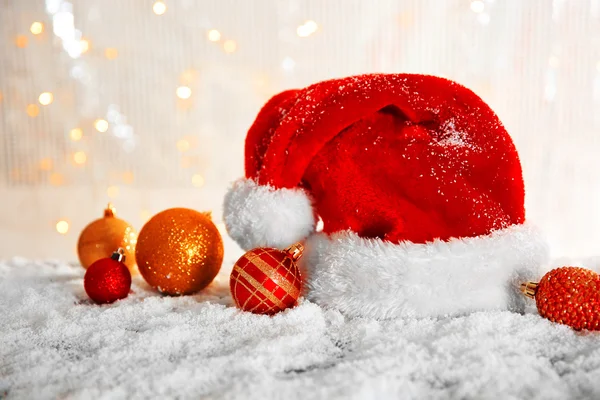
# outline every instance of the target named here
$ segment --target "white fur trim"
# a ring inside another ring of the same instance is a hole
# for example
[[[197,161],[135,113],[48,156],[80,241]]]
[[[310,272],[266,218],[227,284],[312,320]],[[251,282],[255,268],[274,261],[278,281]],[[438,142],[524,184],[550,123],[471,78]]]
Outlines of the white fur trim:
[[[428,317],[465,314],[469,312],[487,310],[504,310],[523,311],[527,299],[518,291],[519,283],[540,278],[539,272],[548,259],[548,248],[539,231],[530,225],[515,225],[485,236],[419,244],[408,242],[394,244],[377,239],[364,239],[351,232],[341,232],[330,236],[320,233],[314,235],[307,240],[305,254],[301,261],[308,298],[323,306],[335,308],[349,316],[363,316],[383,319],[397,317]]]
[[[225,197],[224,206],[224,221],[229,234],[243,249],[248,250],[258,247],[269,247],[284,248],[299,241],[303,240],[315,230],[315,217],[310,199],[303,189],[276,189],[270,186],[258,185],[255,181],[248,179],[241,179],[233,183]]]

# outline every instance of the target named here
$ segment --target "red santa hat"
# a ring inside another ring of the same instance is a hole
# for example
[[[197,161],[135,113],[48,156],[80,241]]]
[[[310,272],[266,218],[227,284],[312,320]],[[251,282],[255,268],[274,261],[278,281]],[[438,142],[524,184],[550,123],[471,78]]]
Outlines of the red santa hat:
[[[224,218],[229,234],[246,250],[257,247],[282,248],[303,240],[307,249],[302,263],[307,297],[321,305],[336,308],[351,316],[391,317],[453,315],[479,310],[520,310],[522,305],[517,283],[538,277],[538,268],[547,261],[547,246],[536,229],[525,223],[524,186],[519,158],[513,142],[494,112],[472,91],[450,80],[431,76],[404,74],[372,74],[320,82],[301,90],[289,90],[274,96],[261,110],[246,138],[245,157],[246,178],[234,183],[225,198]],[[324,222],[322,232],[314,231],[318,217]]]

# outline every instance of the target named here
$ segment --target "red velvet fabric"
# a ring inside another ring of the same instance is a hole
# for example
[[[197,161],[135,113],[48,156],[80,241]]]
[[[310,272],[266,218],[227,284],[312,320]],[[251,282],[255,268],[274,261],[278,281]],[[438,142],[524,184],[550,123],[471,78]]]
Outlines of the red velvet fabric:
[[[520,162],[512,140],[493,111],[472,91],[454,82],[438,77],[409,74],[371,74],[321,82],[300,90],[290,90],[274,96],[261,111],[246,138],[246,176],[279,188],[304,187],[313,197],[316,211],[323,221],[326,233],[350,229],[365,237],[377,237],[396,243],[407,240],[417,243],[454,237],[473,237],[524,222],[524,187]]]

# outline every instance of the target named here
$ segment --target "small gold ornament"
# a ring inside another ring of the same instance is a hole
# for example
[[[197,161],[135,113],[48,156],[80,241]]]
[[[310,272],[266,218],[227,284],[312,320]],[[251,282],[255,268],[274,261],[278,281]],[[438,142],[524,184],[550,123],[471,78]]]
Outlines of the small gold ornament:
[[[115,216],[115,209],[110,202],[104,212],[104,217],[92,222],[84,228],[79,237],[77,248],[80,262],[82,266],[86,269],[97,260],[110,257],[116,248],[123,248],[125,253],[126,259],[125,263],[132,275],[137,274],[135,255],[135,249],[137,238],[137,233],[131,225],[125,221]]]
[[[173,295],[191,294],[200,290],[210,284],[219,271],[223,260],[223,243],[220,233],[212,221],[210,213],[201,213],[194,210],[183,208],[173,208],[158,213],[147,222],[140,232],[136,249],[136,259],[141,274],[148,283],[162,293]]]

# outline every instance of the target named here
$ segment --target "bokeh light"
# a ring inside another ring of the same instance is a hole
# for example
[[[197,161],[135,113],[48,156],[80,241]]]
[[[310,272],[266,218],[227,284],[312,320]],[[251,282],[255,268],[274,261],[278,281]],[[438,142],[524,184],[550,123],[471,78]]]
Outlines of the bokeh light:
[[[190,142],[186,139],[181,139],[177,141],[177,147],[180,152],[185,152],[189,150],[190,148]]]
[[[51,170],[53,166],[53,161],[51,158],[47,157],[40,160],[39,164],[39,168],[46,171]]]
[[[94,126],[97,131],[103,133],[107,131],[109,126],[108,122],[106,120],[102,119],[98,119],[94,122]]]
[[[54,98],[53,94],[50,92],[44,92],[40,94],[38,98],[39,103],[43,105],[48,105],[52,103]]]
[[[106,48],[104,54],[105,52],[105,57],[110,60],[113,60],[117,58],[118,56],[118,50],[114,48]]]
[[[475,0],[471,2],[470,7],[472,11],[476,13],[480,13],[484,11],[485,7],[485,5],[483,1],[479,0]]]
[[[41,34],[43,31],[44,27],[43,23],[39,22],[35,21],[37,22],[33,22],[30,27],[30,30],[32,34],[37,35]]]
[[[84,38],[82,39],[81,39],[79,43],[80,47],[80,53],[82,53],[82,54],[87,52],[90,50],[91,44],[89,40]]]
[[[215,42],[219,41],[221,37],[221,33],[217,30],[216,29],[213,29],[209,30],[207,35],[209,40]]]
[[[226,53],[232,53],[236,51],[237,47],[237,43],[233,40],[226,40],[223,44],[223,48]]]
[[[74,128],[69,132],[69,136],[72,141],[80,141],[83,135],[82,129],[78,128]]]
[[[307,37],[311,35],[317,31],[318,29],[318,25],[315,21],[311,20],[308,20],[298,27],[296,32],[299,37]]]
[[[167,9],[167,7],[165,3],[161,1],[156,1],[153,6],[153,12],[157,15],[161,15],[165,13]]]
[[[52,186],[60,186],[64,184],[64,177],[61,173],[55,172],[51,174],[49,180]]]
[[[109,198],[114,198],[118,196],[119,194],[119,187],[117,186],[109,186],[107,189],[107,194]]]
[[[67,220],[62,219],[57,222],[55,226],[57,232],[61,234],[65,234],[68,233],[69,229],[69,224]]]
[[[177,88],[176,93],[177,97],[178,97],[181,99],[187,99],[191,97],[192,92],[190,88],[186,86],[181,86]]]
[[[30,104],[26,107],[26,111],[29,116],[33,118],[34,117],[36,117],[39,113],[39,107],[35,104]]]
[[[196,187],[200,187],[204,185],[205,181],[203,176],[199,174],[194,174],[192,177],[192,184]]]
[[[28,43],[28,38],[24,35],[19,35],[16,37],[15,44],[18,48],[23,48],[27,47]]]
[[[86,153],[83,151],[78,151],[73,154],[73,162],[77,165],[82,165],[86,163],[87,159]]]

